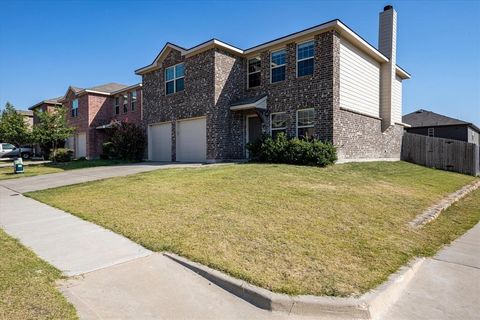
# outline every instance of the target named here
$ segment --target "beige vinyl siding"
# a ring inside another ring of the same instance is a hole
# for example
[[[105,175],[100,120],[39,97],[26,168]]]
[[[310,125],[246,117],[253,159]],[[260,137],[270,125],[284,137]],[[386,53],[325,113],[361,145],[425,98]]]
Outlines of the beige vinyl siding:
[[[402,121],[402,79],[398,76],[396,76],[392,88],[392,121],[395,123],[401,123]]]
[[[346,108],[355,111],[377,117],[379,117],[380,101],[380,64],[372,58],[346,40],[341,38],[340,45],[340,107]]]

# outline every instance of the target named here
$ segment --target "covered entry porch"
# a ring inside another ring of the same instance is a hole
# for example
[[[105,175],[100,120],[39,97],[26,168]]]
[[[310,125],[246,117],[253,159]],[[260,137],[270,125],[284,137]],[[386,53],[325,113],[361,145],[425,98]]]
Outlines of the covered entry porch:
[[[267,96],[265,95],[258,96],[239,100],[231,104],[230,109],[233,112],[239,113],[243,116],[244,124],[244,145],[246,158],[248,158],[248,151],[246,147],[248,143],[252,143],[260,139],[263,133],[269,131],[266,127],[267,123],[266,113],[267,107]]]

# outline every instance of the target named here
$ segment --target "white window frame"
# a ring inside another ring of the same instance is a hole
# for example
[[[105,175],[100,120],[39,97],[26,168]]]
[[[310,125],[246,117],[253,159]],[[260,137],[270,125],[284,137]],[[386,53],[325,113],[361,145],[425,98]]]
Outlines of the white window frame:
[[[116,115],[120,114],[120,106],[119,101],[120,97],[119,96],[115,96],[114,99],[114,114]],[[117,111],[117,107],[118,109],[118,114]]]
[[[72,100],[72,117],[78,117],[78,107],[79,103],[78,98],[76,98]]]
[[[296,75],[297,79],[299,77],[298,72],[299,68],[298,67],[298,63],[309,59],[313,59],[314,65],[314,71],[315,69],[315,60],[314,62],[315,54],[315,42],[314,38],[309,40],[297,43],[296,46]],[[313,42],[314,52],[312,57],[298,59],[298,47],[301,45],[309,42]],[[307,75],[303,75],[305,76],[300,76],[302,77],[309,76]]]
[[[128,112],[128,94],[124,94],[123,97],[123,114],[129,113]]]
[[[271,84],[276,83],[278,83],[286,80],[286,64],[287,52],[286,48],[281,48],[283,49],[276,50],[271,52],[270,55],[270,82]],[[272,82],[272,70],[276,68],[282,67],[285,66],[285,77],[284,79],[280,81]],[[285,53],[285,63],[281,65],[278,65],[274,67],[272,65],[272,56],[275,52],[276,53],[282,51],[286,52]]]
[[[285,114],[286,117],[287,113],[285,112],[275,112],[270,114],[270,134],[273,138],[273,131],[285,131],[286,134],[287,128],[287,123],[285,123],[285,127],[279,128],[273,128],[272,126],[273,122],[272,120],[274,115],[281,114]]]
[[[432,126],[431,128],[427,128],[427,136],[432,137],[436,136],[435,135],[434,129]]]
[[[137,97],[137,93],[136,91],[132,91],[130,94],[130,106],[131,112],[135,112],[136,108]]]
[[[248,58],[247,61],[247,89],[260,87],[261,85],[261,67],[262,61],[260,56],[253,56],[255,57]],[[250,74],[260,73],[260,85],[254,87],[250,87],[249,78]],[[255,59],[258,58],[260,61],[260,70],[258,71],[253,72],[249,72],[249,64],[250,60]]]
[[[169,95],[174,94],[178,92],[176,86],[176,80],[181,79],[185,77],[185,65],[184,68],[184,72],[183,76],[179,77],[176,77],[176,67],[180,65],[184,65],[184,62],[171,66],[166,68],[165,67],[164,76],[165,96]],[[167,82],[172,82],[173,80],[174,87],[174,91],[171,93],[167,93]],[[173,68],[173,79],[171,80],[167,80],[167,70]],[[185,82],[184,85],[185,87]]]
[[[314,114],[314,119],[315,117],[315,109],[313,108],[303,108],[305,109],[300,109],[296,111],[296,137],[299,138],[299,133],[298,135],[299,129],[308,128],[314,128],[315,126],[315,120],[312,125],[306,125],[300,126],[298,125],[299,121],[299,112],[309,110],[313,110]]]

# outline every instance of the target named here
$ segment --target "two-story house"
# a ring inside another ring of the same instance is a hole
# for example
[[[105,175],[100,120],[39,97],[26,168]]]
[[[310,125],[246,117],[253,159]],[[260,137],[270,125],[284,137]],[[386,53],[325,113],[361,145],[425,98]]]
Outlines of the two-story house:
[[[332,142],[338,147],[338,156],[341,161],[384,159],[399,159],[403,129],[402,118],[402,81],[410,78],[409,74],[396,64],[396,40],[397,12],[389,5],[380,14],[378,50],[338,19],[243,50],[216,39],[202,43],[188,50],[168,42],[151,64],[135,71],[142,76],[144,120],[148,128],[148,158],[152,160],[173,161],[219,161],[233,159],[243,159],[247,157],[246,145],[264,133],[275,135],[281,131],[292,137],[315,137]]]
[[[81,88],[70,86],[63,98],[59,100],[67,109],[67,118],[68,124],[76,129],[75,133],[67,142],[68,147],[73,149],[76,158],[85,157],[89,159],[98,158],[102,152],[102,145],[108,137],[108,131],[114,122],[128,122],[142,125],[142,84],[138,84],[130,86],[116,83],[110,83],[89,88]]]
[[[58,98],[54,98],[41,101],[30,107],[29,108],[33,113],[33,125],[34,125],[39,122],[38,121],[38,117],[35,116],[35,113],[40,112],[51,112],[56,109],[54,108],[61,107],[62,105],[59,101],[59,100],[64,97],[56,97]]]

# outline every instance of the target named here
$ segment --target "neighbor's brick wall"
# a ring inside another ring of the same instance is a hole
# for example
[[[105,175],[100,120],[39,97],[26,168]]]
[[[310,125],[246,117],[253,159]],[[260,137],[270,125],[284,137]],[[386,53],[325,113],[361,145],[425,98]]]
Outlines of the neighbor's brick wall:
[[[98,158],[102,152],[102,145],[105,141],[106,137],[106,133],[101,130],[97,130],[96,127],[109,123],[111,119],[112,98],[108,96],[88,93],[87,95],[89,100],[89,126],[87,138],[87,158]]]
[[[31,110],[33,111],[33,125],[36,125],[38,122],[39,121],[37,115],[36,117],[36,112],[40,111],[41,109],[41,112],[51,112],[55,109],[55,105],[44,103]]]
[[[118,121],[122,122],[133,123],[139,126],[143,126],[142,115],[142,91],[141,87],[134,90],[130,90],[119,93],[119,94],[111,97],[111,107],[109,111],[109,119]],[[133,112],[131,109],[130,93],[136,90],[137,96],[137,100],[135,109]],[[116,96],[120,97],[119,101],[120,105],[120,112],[117,116],[115,113],[115,98]],[[125,93],[128,97],[127,99],[128,105],[128,109],[127,113],[123,113],[123,107],[124,97]]]

